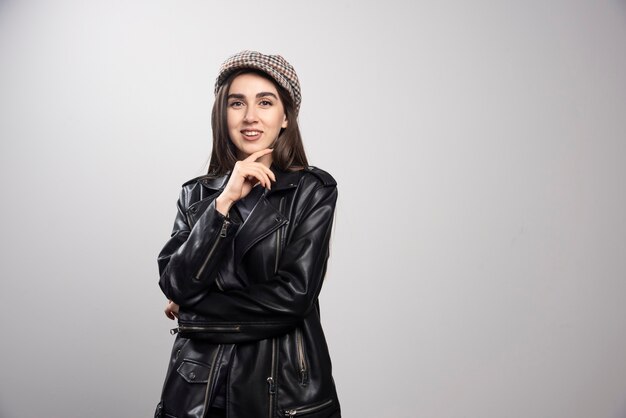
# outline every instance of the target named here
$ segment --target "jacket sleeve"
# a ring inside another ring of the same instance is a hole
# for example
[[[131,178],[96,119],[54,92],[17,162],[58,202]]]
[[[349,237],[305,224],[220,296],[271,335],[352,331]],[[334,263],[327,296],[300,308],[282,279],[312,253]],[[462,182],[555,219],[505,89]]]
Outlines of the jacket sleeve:
[[[200,338],[222,343],[235,343],[266,338],[288,332],[311,312],[320,293],[329,255],[329,244],[336,202],[338,194],[336,185],[325,186],[316,186],[293,232],[281,255],[276,273],[273,277],[264,282],[252,284],[242,289],[212,292],[208,293],[194,305],[180,308],[179,322],[181,333],[184,326],[185,318],[194,318],[196,325],[199,317],[203,323],[214,327],[215,331],[194,335]],[[220,329],[231,329],[226,332],[219,332]]]
[[[210,202],[204,211],[198,217],[192,228],[190,228],[186,212],[186,190],[183,185],[177,204],[177,211],[171,236],[157,256],[157,260],[160,278],[159,285],[165,296],[180,305],[187,305],[195,303],[200,299],[215,280],[216,273],[223,257],[224,252],[233,241],[234,236],[240,224],[233,219],[222,214],[215,208],[215,198],[207,198]]]

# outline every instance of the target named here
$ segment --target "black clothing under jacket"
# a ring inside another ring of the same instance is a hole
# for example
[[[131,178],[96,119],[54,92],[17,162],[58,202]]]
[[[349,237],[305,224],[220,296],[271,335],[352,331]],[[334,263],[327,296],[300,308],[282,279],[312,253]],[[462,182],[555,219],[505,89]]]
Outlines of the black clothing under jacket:
[[[215,209],[215,199],[224,189],[231,172],[219,177],[201,176],[183,183],[172,234],[157,258],[160,276],[159,284],[164,294],[180,306],[176,335],[160,401],[156,409],[155,417],[206,417],[216,394],[215,380],[222,366],[229,365],[226,381],[226,410],[228,418],[288,417],[304,415],[308,418],[337,417],[341,415],[328,348],[320,322],[319,295],[326,271],[333,218],[338,193],[336,181],[328,172],[313,166],[294,172],[283,171],[271,164],[276,179],[270,190],[266,189],[244,222],[233,204],[226,217]]]

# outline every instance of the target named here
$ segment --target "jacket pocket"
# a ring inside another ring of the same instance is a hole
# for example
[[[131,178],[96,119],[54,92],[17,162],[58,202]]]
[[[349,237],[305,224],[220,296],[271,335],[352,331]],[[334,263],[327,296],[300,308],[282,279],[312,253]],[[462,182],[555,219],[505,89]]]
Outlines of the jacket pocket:
[[[303,386],[307,385],[308,381],[309,373],[309,369],[308,362],[303,335],[300,327],[296,327],[295,331],[296,355],[297,360],[296,370],[298,370],[299,380],[299,384]]]
[[[208,365],[189,359],[184,359],[177,369],[178,374],[188,383],[208,383],[209,374],[211,367]]]
[[[285,417],[291,417],[304,415],[311,414],[321,411],[332,406],[334,402],[332,398],[331,398],[321,402],[315,403],[297,407],[288,409],[285,409],[283,413]]]
[[[165,418],[182,418],[194,416],[200,412],[206,411],[211,387],[214,382],[218,364],[222,350],[222,346],[189,339],[177,338],[177,341],[184,341],[183,345],[175,344],[161,394],[162,408],[161,414]]]

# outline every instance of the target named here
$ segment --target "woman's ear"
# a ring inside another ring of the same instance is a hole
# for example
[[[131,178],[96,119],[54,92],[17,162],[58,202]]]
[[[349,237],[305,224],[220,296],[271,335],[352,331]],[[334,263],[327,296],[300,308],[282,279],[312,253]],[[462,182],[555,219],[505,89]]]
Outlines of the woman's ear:
[[[283,122],[281,126],[282,128],[286,128],[288,124],[288,121],[286,115],[284,115],[284,117]]]

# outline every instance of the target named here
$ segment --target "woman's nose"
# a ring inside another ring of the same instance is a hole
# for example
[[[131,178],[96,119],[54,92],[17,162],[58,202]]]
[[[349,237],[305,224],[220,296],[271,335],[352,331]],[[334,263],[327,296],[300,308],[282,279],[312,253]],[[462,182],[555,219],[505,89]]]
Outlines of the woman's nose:
[[[251,106],[247,106],[246,109],[244,116],[244,121],[247,122],[255,122],[257,117],[256,114],[256,110]]]

